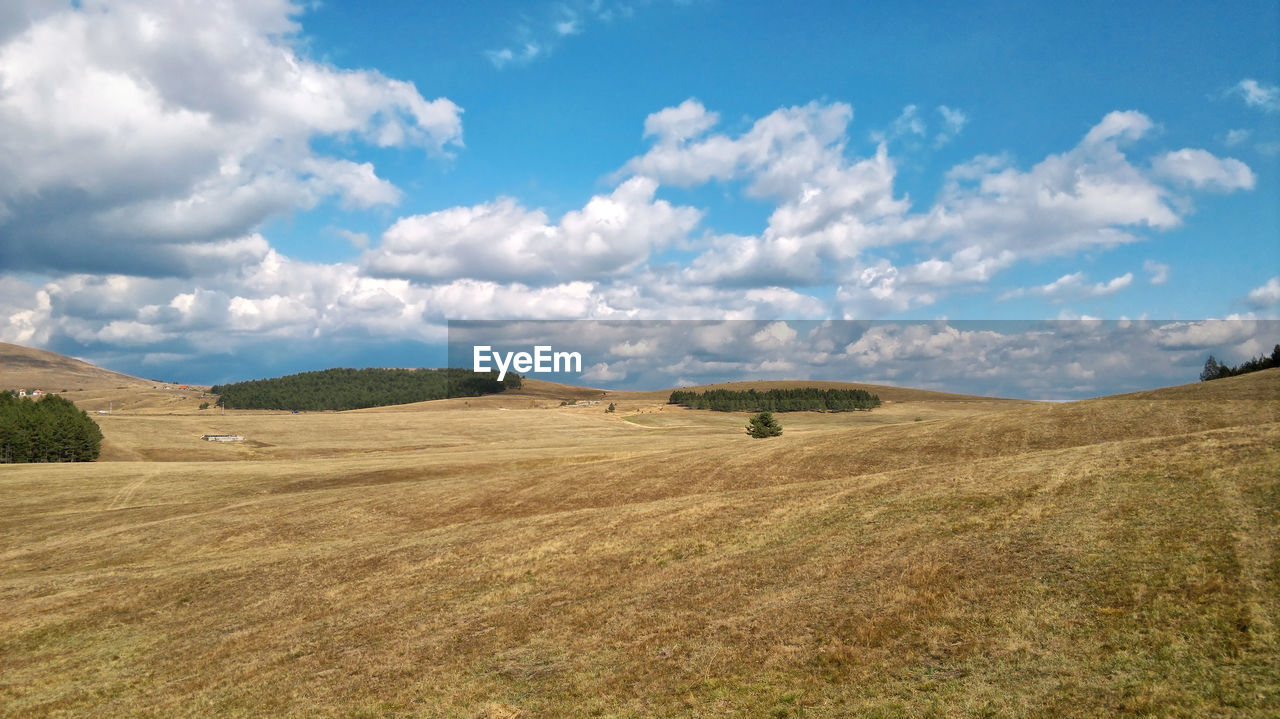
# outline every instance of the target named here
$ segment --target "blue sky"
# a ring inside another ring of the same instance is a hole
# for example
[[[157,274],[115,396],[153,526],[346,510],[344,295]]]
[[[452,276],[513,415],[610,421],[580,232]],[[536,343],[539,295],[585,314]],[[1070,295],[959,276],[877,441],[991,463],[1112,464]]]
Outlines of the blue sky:
[[[0,4],[0,175],[0,339],[64,352],[144,376],[214,382],[331,366],[440,364],[448,319],[1047,319],[1051,318],[1260,319],[1280,317],[1280,66],[1280,14],[1275,3],[1068,3],[729,3],[716,1],[455,3],[128,2],[26,2]],[[1233,335],[1231,342],[1196,347],[1239,360],[1280,339]]]

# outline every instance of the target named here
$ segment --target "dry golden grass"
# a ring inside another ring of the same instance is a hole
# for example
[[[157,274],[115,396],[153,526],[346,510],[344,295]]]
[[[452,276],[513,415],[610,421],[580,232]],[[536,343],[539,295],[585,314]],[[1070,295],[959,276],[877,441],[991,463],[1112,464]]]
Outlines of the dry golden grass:
[[[99,418],[118,462],[0,468],[0,716],[231,716],[412,717],[1275,716],[1280,713],[1280,398],[1280,371],[1166,391],[1058,405],[905,396],[871,413],[781,415],[784,436],[758,442],[741,432],[746,415],[689,411],[641,396],[609,393],[620,409],[558,407],[560,389],[534,386],[524,398],[437,403],[432,409],[300,414],[143,410]],[[197,439],[203,432],[243,433],[246,443],[216,446]]]
[[[46,351],[0,342],[0,391],[14,389],[41,389],[54,392],[73,391],[80,389],[104,389],[150,387],[154,382],[103,369],[76,359]]]

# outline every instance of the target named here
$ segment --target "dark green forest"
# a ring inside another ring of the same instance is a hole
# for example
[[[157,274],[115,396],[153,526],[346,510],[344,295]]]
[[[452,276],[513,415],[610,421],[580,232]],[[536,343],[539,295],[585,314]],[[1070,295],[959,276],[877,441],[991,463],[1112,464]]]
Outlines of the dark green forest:
[[[672,392],[668,403],[695,409],[707,409],[718,411],[769,412],[812,411],[838,412],[856,410],[869,410],[880,405],[879,397],[861,389],[837,389],[796,388],[792,389],[772,389],[760,393],[753,389],[742,391],[716,389],[700,392],[676,390]]]
[[[453,397],[469,397],[495,393],[521,387],[521,377],[509,371],[503,381],[497,381],[497,372],[479,373],[457,368],[435,369],[362,369],[337,368],[214,386],[209,390],[218,396],[217,405],[230,409],[319,410],[346,410],[402,404]]]
[[[1275,367],[1280,367],[1280,344],[1276,344],[1270,356],[1261,355],[1234,366],[1219,363],[1213,355],[1209,356],[1200,375],[1201,381],[1206,381],[1245,374]]]
[[[57,396],[48,396],[38,401],[27,398],[18,398],[13,392],[0,392],[0,463],[59,462],[92,461],[99,456],[102,438],[100,428],[85,412],[79,409],[70,401]]]

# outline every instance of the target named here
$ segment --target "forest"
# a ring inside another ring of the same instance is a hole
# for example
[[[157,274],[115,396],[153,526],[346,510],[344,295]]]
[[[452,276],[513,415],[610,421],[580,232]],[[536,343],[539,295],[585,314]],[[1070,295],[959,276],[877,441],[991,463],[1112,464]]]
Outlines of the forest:
[[[796,388],[792,389],[772,389],[761,392],[752,389],[744,391],[715,389],[702,392],[677,390],[672,392],[668,403],[695,409],[708,409],[716,411],[768,412],[815,411],[838,412],[856,410],[869,410],[880,405],[879,397],[861,389],[839,389]]]
[[[101,448],[102,434],[97,424],[83,411],[79,409],[70,401],[57,396],[48,396],[39,400],[17,397],[13,392],[0,392],[0,463],[62,462],[93,461],[98,457]]]
[[[1262,355],[1245,361],[1235,366],[1220,363],[1213,355],[1209,356],[1200,375],[1200,381],[1207,381],[1240,375],[1280,366],[1280,344],[1276,344],[1270,356]]]
[[[521,387],[521,378],[510,371],[502,381],[497,380],[497,372],[479,373],[459,368],[423,369],[334,368],[267,379],[254,380],[213,386],[210,391],[218,396],[217,405],[229,409],[322,410],[350,410],[456,397],[469,397],[495,393]]]

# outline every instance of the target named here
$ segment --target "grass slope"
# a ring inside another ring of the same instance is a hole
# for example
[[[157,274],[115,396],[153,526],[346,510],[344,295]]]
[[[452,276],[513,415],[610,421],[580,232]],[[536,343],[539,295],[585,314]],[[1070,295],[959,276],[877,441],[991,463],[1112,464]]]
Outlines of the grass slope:
[[[17,389],[40,389],[56,392],[81,389],[92,390],[151,387],[154,382],[107,370],[73,358],[51,352],[0,342],[0,390]]]
[[[741,433],[744,416],[684,410],[632,395],[610,416],[601,408],[500,405],[354,413],[113,416],[102,424],[109,440],[143,460],[2,469],[0,481],[0,716],[702,717],[973,716],[1274,716],[1280,712],[1280,531],[1280,370],[1183,388],[1059,405],[916,398],[869,413],[795,416],[782,437],[758,442]],[[194,434],[217,423],[260,443],[211,447]]]

